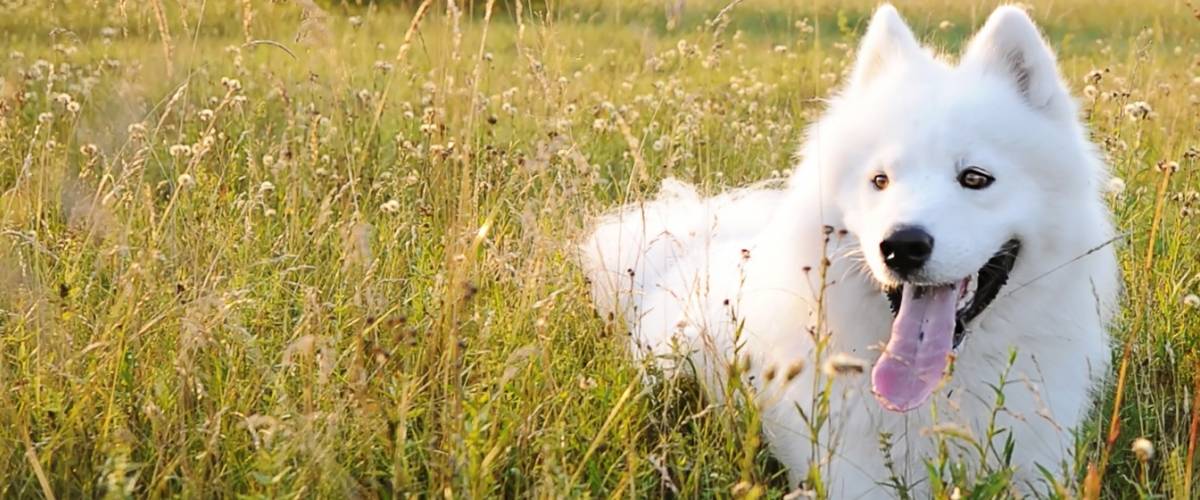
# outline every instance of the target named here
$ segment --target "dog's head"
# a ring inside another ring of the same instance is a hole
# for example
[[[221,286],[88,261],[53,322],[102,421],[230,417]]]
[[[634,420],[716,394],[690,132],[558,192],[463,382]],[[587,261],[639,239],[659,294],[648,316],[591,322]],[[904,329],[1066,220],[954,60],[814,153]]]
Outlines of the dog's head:
[[[1050,215],[1077,205],[1095,205],[1102,171],[1076,118],[1076,108],[1057,71],[1055,57],[1028,16],[1015,6],[998,7],[968,46],[957,65],[952,65],[923,49],[894,8],[886,4],[877,11],[862,41],[849,84],[832,104],[826,117],[813,127],[804,154],[822,169],[824,196],[836,204],[847,229],[857,237],[871,276],[886,290],[897,315],[888,348],[875,369],[876,390],[886,407],[905,411],[922,403],[940,380],[947,356],[962,338],[966,327],[995,297],[1019,259],[1023,243],[1034,240],[1043,247],[1054,245],[1053,238],[1072,238],[1071,227],[1056,226],[1064,217]]]

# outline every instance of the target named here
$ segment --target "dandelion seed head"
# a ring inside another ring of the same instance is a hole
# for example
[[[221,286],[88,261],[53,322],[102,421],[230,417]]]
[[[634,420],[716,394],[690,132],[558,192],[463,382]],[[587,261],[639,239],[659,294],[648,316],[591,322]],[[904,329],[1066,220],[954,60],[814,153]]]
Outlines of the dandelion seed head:
[[[1153,114],[1153,108],[1145,101],[1135,101],[1124,106],[1124,113],[1132,120],[1146,120],[1152,118]]]
[[[1122,178],[1118,177],[1113,177],[1109,179],[1106,188],[1107,192],[1114,195],[1123,193],[1126,188],[1126,183]]]
[[[1149,440],[1143,437],[1139,437],[1133,441],[1131,449],[1139,461],[1144,462],[1151,460],[1154,456],[1155,451],[1154,446]]]
[[[222,77],[221,83],[227,90],[235,92],[239,91],[243,88],[240,80],[232,78],[226,77]]]

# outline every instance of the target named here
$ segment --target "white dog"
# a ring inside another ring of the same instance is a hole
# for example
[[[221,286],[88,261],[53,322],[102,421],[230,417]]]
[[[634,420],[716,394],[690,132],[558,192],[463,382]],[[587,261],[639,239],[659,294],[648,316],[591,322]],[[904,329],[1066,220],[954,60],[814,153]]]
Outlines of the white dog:
[[[1110,356],[1106,327],[1119,292],[1119,273],[1112,247],[1113,231],[1101,192],[1108,175],[1077,117],[1077,108],[1058,75],[1055,58],[1029,17],[1015,6],[997,8],[954,67],[923,49],[894,8],[886,4],[877,10],[861,43],[850,81],[808,133],[797,170],[785,187],[757,186],[705,199],[684,183],[666,180],[658,199],[624,207],[603,217],[580,248],[598,310],[629,327],[638,356],[652,356],[669,373],[688,367],[710,388],[724,382],[730,362],[737,358],[763,412],[763,431],[775,456],[789,468],[790,480],[800,486],[814,467],[833,498],[892,497],[903,487],[922,496],[931,489],[927,463],[936,459],[941,442],[950,459],[978,471],[983,460],[997,467],[1011,438],[1014,482],[1021,491],[1045,490],[1039,465],[1060,475],[1073,461],[1073,431],[1088,413],[1092,394],[1107,373]],[[821,394],[829,394],[828,422],[817,424]]]

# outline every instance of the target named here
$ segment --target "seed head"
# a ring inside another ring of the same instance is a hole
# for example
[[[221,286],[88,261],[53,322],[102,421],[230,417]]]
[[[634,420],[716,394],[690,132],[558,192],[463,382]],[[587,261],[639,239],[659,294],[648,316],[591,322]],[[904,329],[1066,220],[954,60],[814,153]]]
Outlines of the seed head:
[[[1143,101],[1135,101],[1125,106],[1124,111],[1129,118],[1133,120],[1143,120],[1150,119],[1153,115],[1153,110],[1147,102]]]
[[[822,368],[825,374],[830,377],[846,375],[855,375],[862,374],[865,370],[866,363],[864,360],[857,358],[845,353],[837,353],[826,360]]]
[[[803,361],[799,360],[786,367],[787,368],[784,374],[784,380],[789,382],[799,375],[802,371],[804,367]]]
[[[1125,191],[1126,185],[1125,181],[1121,178],[1117,177],[1113,177],[1109,179],[1107,185],[1107,189],[1108,193],[1116,195]]]
[[[1131,448],[1138,460],[1144,463],[1152,459],[1154,455],[1154,446],[1149,440],[1143,437],[1139,437],[1133,441]]]

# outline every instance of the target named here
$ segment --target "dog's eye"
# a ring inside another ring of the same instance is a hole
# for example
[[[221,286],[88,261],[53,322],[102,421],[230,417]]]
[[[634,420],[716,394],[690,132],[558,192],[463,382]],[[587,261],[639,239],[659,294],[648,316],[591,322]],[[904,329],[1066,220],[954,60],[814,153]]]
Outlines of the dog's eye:
[[[996,179],[983,170],[977,167],[969,167],[961,172],[958,177],[958,181],[960,185],[966,188],[976,190],[984,189],[992,184]]]
[[[889,178],[884,174],[876,174],[872,179],[872,183],[876,189],[881,191],[887,188],[889,184]]]

